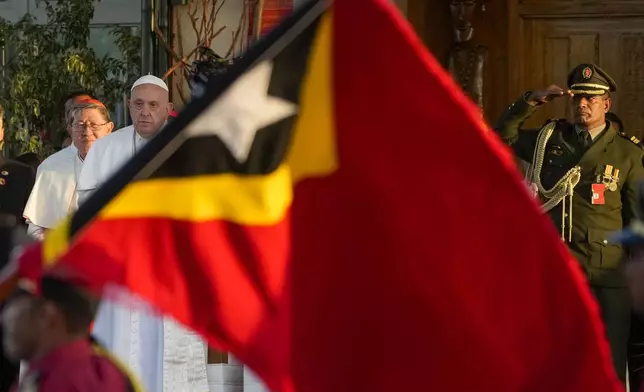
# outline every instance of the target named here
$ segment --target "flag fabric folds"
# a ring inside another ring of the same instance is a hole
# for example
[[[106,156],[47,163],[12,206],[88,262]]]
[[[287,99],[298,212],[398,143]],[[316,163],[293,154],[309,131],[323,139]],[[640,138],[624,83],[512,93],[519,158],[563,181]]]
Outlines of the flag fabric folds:
[[[108,282],[123,285],[207,338],[212,345],[231,352],[253,368],[275,391],[306,392],[447,390],[452,391],[617,391],[620,387],[612,369],[597,310],[581,274],[552,227],[528,195],[506,149],[482,126],[477,109],[466,99],[386,0],[342,0],[332,3],[311,0],[254,47],[226,74],[210,82],[207,92],[192,103],[67,221],[47,234],[40,255],[49,268],[74,268],[99,287]]]

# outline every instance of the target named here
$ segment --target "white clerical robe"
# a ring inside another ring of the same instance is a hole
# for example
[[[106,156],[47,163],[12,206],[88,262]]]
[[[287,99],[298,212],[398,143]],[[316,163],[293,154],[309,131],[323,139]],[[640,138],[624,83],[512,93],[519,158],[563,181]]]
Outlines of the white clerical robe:
[[[37,169],[36,180],[23,214],[28,224],[28,233],[32,236],[42,240],[44,230],[53,228],[77,208],[76,187],[83,163],[78,154],[77,148],[72,145],[50,156],[41,163]]]
[[[109,349],[139,377],[146,391],[151,392],[208,392],[206,369],[206,346],[200,337],[169,318],[162,317],[151,310],[147,304],[122,288],[113,287],[106,290],[106,299],[102,300],[94,326],[94,336]],[[79,201],[81,205],[93,191],[104,182],[140,149],[145,142],[130,125],[96,141],[92,146],[85,160],[78,184]]]

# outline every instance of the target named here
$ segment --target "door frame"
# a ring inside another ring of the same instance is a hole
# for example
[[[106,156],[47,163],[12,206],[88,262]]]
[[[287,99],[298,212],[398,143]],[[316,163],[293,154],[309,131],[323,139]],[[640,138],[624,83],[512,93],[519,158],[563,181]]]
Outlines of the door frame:
[[[595,17],[608,15],[612,17],[644,17],[644,1],[634,0],[611,0],[590,4],[585,0],[507,0],[508,50],[508,84],[506,92],[511,102],[524,92],[523,80],[524,80],[526,53],[524,44],[525,40],[525,19],[538,18],[576,18]]]

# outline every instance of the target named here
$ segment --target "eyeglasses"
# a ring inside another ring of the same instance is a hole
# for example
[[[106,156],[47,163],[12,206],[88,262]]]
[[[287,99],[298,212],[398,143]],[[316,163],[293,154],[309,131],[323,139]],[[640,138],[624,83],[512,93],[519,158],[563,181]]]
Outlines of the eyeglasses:
[[[86,129],[88,129],[93,132],[101,130],[102,127],[110,123],[108,122],[101,124],[88,123],[84,123],[80,122],[72,125],[73,129],[78,132],[82,132]]]

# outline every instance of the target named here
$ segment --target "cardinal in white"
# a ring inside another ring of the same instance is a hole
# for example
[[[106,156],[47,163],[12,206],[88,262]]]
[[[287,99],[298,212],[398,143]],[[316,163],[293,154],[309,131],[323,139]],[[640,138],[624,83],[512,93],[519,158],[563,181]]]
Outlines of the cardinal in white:
[[[107,299],[102,300],[94,326],[93,335],[137,374],[147,392],[208,392],[206,371],[206,346],[200,337],[169,318],[165,318],[151,309],[144,301],[135,297],[121,288],[112,287],[107,289]],[[79,202],[83,203],[89,195],[137,153],[147,141],[154,137],[167,121],[172,110],[168,88],[164,81],[152,75],[140,77],[132,86],[129,107],[133,125],[123,128],[96,142],[87,157],[80,175],[78,186]]]
[[[71,145],[50,156],[42,162],[38,168],[35,183],[23,214],[28,224],[28,233],[38,239],[42,239],[45,231],[52,228],[77,208],[76,193],[77,183],[86,156],[90,148],[95,141],[111,133],[114,125],[110,118],[109,112],[103,104],[84,93],[79,93],[69,98],[65,103],[65,122],[72,141]]]

